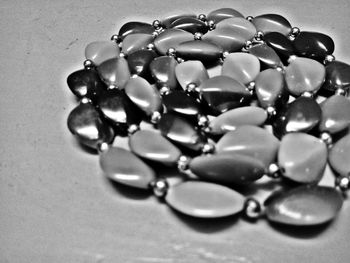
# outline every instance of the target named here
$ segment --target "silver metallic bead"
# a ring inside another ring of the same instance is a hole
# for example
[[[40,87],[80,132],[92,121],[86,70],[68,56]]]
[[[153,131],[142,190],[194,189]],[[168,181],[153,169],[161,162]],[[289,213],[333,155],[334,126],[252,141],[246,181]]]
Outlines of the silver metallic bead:
[[[312,92],[306,91],[302,93],[301,96],[308,98],[312,98],[314,94]]]
[[[247,41],[246,41],[243,50],[244,48],[246,52],[248,50],[253,46],[253,42],[249,40]]]
[[[161,33],[158,31],[154,31],[152,34],[153,38],[155,38]]]
[[[199,115],[197,120],[199,121],[197,123],[199,127],[207,127],[209,124],[209,120],[207,116],[203,115]]]
[[[254,38],[256,41],[260,41],[263,40],[264,33],[261,31],[257,31],[257,32],[254,37]]]
[[[251,22],[254,18],[253,16],[247,16],[246,19],[247,20]]]
[[[167,52],[167,56],[170,56],[175,57],[176,55],[176,49],[171,47],[172,48],[169,48]]]
[[[203,145],[202,149],[201,149],[203,154],[210,154],[214,152],[215,150],[215,145],[212,143],[207,143]]]
[[[295,41],[293,40],[299,35],[300,31],[301,30],[297,27],[293,27],[290,32],[288,36],[288,37],[291,41]]]
[[[230,53],[228,51],[224,51],[222,54],[222,59],[225,60]]]
[[[170,93],[170,88],[167,86],[162,86],[159,90],[160,95],[162,96],[166,95]]]
[[[346,90],[341,88],[339,88],[335,91],[335,95],[346,96],[347,94]]]
[[[280,72],[283,73],[284,73],[284,68],[281,66],[277,66],[275,69]]]
[[[126,55],[126,54],[122,52],[120,52],[119,57],[124,57],[125,59]]]
[[[210,31],[214,30],[216,26],[214,21],[213,20],[209,20],[208,22],[207,20],[207,25]]]
[[[176,59],[179,64],[185,61],[184,59],[177,57]]]
[[[244,210],[243,208],[244,214],[248,219],[255,220],[259,218],[262,214],[262,209],[260,203],[254,198],[251,197],[247,198],[244,204]]]
[[[194,83],[189,83],[186,87],[186,89],[185,87],[186,92],[190,93],[195,92],[197,92],[198,89],[196,88],[198,88],[196,84]]]
[[[269,117],[275,116],[277,113],[276,109],[274,109],[276,108],[272,106],[268,106],[266,109],[266,111]]]
[[[348,176],[338,176],[337,178],[336,176],[335,182],[335,186],[339,188],[340,190],[344,192],[350,189],[350,177]]]
[[[253,94],[255,90],[255,83],[256,82],[252,81],[248,84],[247,89],[251,92],[249,93]]]
[[[86,60],[85,60],[83,64],[85,69],[90,69],[94,66],[92,61],[88,59]]]
[[[117,86],[113,84],[109,84],[111,85],[108,85],[107,89],[110,90],[118,88],[117,87]]]
[[[169,185],[166,179],[164,178],[159,178],[150,183],[151,188],[153,191],[154,195],[160,198],[166,197],[165,196],[169,187]]]
[[[275,163],[271,163],[273,164],[270,164],[267,170],[267,176],[271,178],[276,179],[280,177],[281,175],[280,169],[278,165]]]
[[[116,43],[120,43],[122,41],[120,37],[118,36],[120,35],[115,34],[111,36],[111,40],[115,42]]]
[[[202,33],[198,32],[197,31],[194,35],[194,40],[201,40],[203,35]]]
[[[139,125],[135,124],[131,124],[131,126],[130,124],[128,128],[127,132],[128,130],[128,135],[132,135],[133,134],[139,130],[140,130],[140,129]]]
[[[98,152],[104,152],[108,150],[109,148],[109,147],[108,143],[104,142],[100,143],[99,143],[97,148],[98,150]]]
[[[190,157],[183,155],[182,154],[177,162],[177,167],[179,171],[179,172],[183,173],[187,173],[189,169],[189,164],[191,160]]]
[[[207,19],[206,15],[204,14],[199,14],[197,18],[202,21],[205,22]]]
[[[291,62],[297,58],[297,56],[296,55],[292,55],[288,58],[288,62],[290,65]]]
[[[147,46],[147,49],[150,50],[154,50],[155,49],[155,45],[153,43],[149,43]]]
[[[321,132],[320,138],[328,147],[331,146],[333,141],[331,135],[327,132],[323,132],[322,134]]]
[[[161,113],[157,111],[156,111],[154,112],[153,112],[150,119],[151,123],[156,124],[160,121],[161,115]]]
[[[335,57],[332,55],[326,55],[326,56],[323,62],[325,65],[335,60]]]
[[[161,27],[161,22],[158,20],[154,20],[152,24],[153,27],[157,30],[159,30]]]
[[[91,100],[89,98],[83,97],[80,101],[80,103],[85,104],[91,103]]]

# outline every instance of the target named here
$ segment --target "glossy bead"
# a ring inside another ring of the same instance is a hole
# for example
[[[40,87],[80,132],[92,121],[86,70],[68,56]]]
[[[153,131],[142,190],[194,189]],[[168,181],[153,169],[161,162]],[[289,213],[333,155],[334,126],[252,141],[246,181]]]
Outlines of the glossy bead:
[[[192,83],[198,86],[204,81],[208,79],[209,77],[208,73],[202,62],[197,60],[189,60],[176,65],[175,70],[175,74],[178,81],[183,89],[185,90],[188,84]]]
[[[67,78],[67,82],[68,86],[73,93],[73,94],[79,98],[88,97],[86,98],[93,99],[103,92],[102,91],[106,89],[106,85],[102,82],[96,71],[92,70],[81,69],[70,74]]]
[[[231,8],[221,8],[210,12],[207,16],[207,20],[210,21],[210,20],[214,22],[215,23],[217,23],[225,19],[235,17],[239,17],[243,18],[244,16],[239,12]]]
[[[205,34],[208,30],[206,23],[196,18],[190,17],[181,17],[183,18],[179,18],[171,23],[169,27],[170,28],[175,28],[184,30],[193,34],[199,32],[203,34]]]
[[[265,44],[260,44],[256,45],[252,46],[254,47],[249,48],[248,52],[253,55],[257,57],[263,65],[269,68],[274,68],[283,66],[283,64],[280,59],[278,55],[272,48]]]
[[[118,34],[122,41],[127,35],[133,34],[140,33],[152,35],[152,34],[155,30],[153,26],[151,24],[142,22],[132,21],[133,22],[128,22],[121,27]]]
[[[202,112],[201,107],[197,100],[187,94],[183,91],[173,91],[168,94],[164,95],[162,98],[163,104],[167,110],[167,112],[173,112],[184,115],[185,116],[190,116],[195,117],[201,113]]]
[[[267,69],[260,72],[255,80],[255,92],[257,96],[259,103],[261,107],[266,108],[271,106],[274,107],[279,102],[284,100],[288,101],[288,96],[287,92],[285,88],[285,83],[283,73],[275,69]]]
[[[186,31],[180,29],[176,29],[174,28],[172,29],[168,29],[162,32],[155,38],[154,43],[156,49],[158,53],[162,55],[166,55],[169,48],[173,48],[177,49],[177,48],[179,44],[184,42],[193,40],[193,38],[194,38],[192,34]]]
[[[350,134],[348,134],[335,143],[331,149],[330,150],[328,158],[329,162],[329,163],[332,168],[338,175],[343,176],[349,176],[350,174]]]
[[[300,183],[318,183],[322,177],[327,161],[327,145],[321,140],[311,135],[303,133],[291,133],[286,135],[282,138],[280,147],[278,153],[278,163],[284,177]]]
[[[258,75],[260,71],[260,63],[257,57],[253,55],[246,53],[240,52],[232,53],[226,56],[222,68],[222,75],[230,77],[244,84],[247,84],[254,80]]]
[[[114,147],[110,147],[109,149],[101,153],[100,154],[100,165],[105,175],[110,179],[116,182],[133,187],[138,188],[144,189],[148,189],[150,184],[156,177],[156,176],[153,170],[134,154],[122,148]]]
[[[153,83],[154,81],[149,68],[150,64],[157,55],[154,51],[144,49],[146,50],[139,50],[134,52],[129,55],[127,59],[130,71],[132,75],[135,74],[146,79],[148,82]]]
[[[252,21],[252,22],[255,26],[257,30],[262,32],[266,34],[270,32],[278,32],[282,34],[287,36],[291,31],[292,28],[289,22],[283,16],[276,14],[263,14],[265,15],[256,16]]]
[[[171,24],[175,21],[179,19],[192,18],[196,18],[196,14],[186,13],[188,14],[175,14],[168,16],[160,21],[161,26],[165,28],[169,28]]]
[[[111,126],[106,123],[101,117],[98,112],[95,108],[91,103],[81,103],[71,111],[68,117],[67,124],[68,128],[73,135],[78,139],[78,141],[86,146],[96,149],[98,148],[99,144],[104,143],[102,142],[111,143],[114,138],[114,132]]]
[[[150,66],[150,70],[153,77],[159,87],[165,86],[172,90],[177,88],[178,84],[175,73],[175,70],[178,64],[178,63],[174,57],[166,56],[156,57],[151,63]]]
[[[217,142],[216,147],[216,153],[231,153],[250,156],[263,162],[266,167],[272,163],[276,160],[277,152],[280,144],[278,139],[265,129],[259,127],[246,125],[247,126],[239,126],[236,130],[228,132]]]
[[[129,68],[128,63],[125,58],[121,57],[120,58],[116,58],[108,60],[104,62],[99,66],[97,68],[98,74],[99,72],[100,77],[107,85],[111,86],[115,86],[118,88],[123,89],[130,77],[130,72]]]
[[[142,111],[146,113],[146,115],[151,116],[155,112],[159,112],[162,106],[160,94],[156,88],[148,83],[146,80],[141,77],[136,77],[134,78],[130,78],[125,87],[125,91],[127,95],[133,103],[139,107]]]
[[[324,82],[325,78],[325,67],[320,63],[312,59],[306,58],[297,57],[291,61],[289,65],[285,69],[285,77],[288,89],[291,94],[295,96],[298,96],[305,92],[316,93],[321,86]]]
[[[334,91],[339,88],[346,90],[349,90],[350,84],[350,65],[343,62],[337,61],[332,61],[326,65],[326,79],[324,85],[321,87],[324,88]]]
[[[192,159],[190,163],[190,169],[194,174],[203,179],[214,182],[222,184],[232,185],[239,184],[237,185],[247,184],[257,180],[261,178],[265,171],[265,167],[264,163],[260,160],[247,155],[230,153],[219,153],[221,154],[207,155],[199,156]]]
[[[192,40],[192,41],[183,42],[176,47],[176,55],[181,58],[185,60],[199,60],[203,63],[208,65],[218,61],[221,56],[223,51],[222,48],[216,45],[209,42],[203,40],[201,41]]]
[[[175,165],[180,157],[181,153],[177,147],[176,147],[166,139],[159,133],[154,131],[148,130],[140,130],[130,136],[129,140],[129,144],[131,151],[139,156],[148,160],[159,162],[166,165]]]
[[[316,32],[312,32],[302,31],[298,35],[293,42],[294,48],[297,55],[306,57],[318,60],[323,61],[327,55],[331,55],[334,51],[334,43],[332,39],[327,35],[320,33]]]
[[[338,95],[333,95],[327,99],[321,104],[322,114],[322,118],[319,127],[320,131],[324,132],[328,132],[332,134],[339,132],[349,127],[350,123],[350,100],[344,96]]]
[[[118,58],[120,53],[118,45],[114,42],[110,41],[96,41],[87,45],[85,49],[85,58],[92,61],[95,66],[99,65],[103,62],[110,59],[114,58]]]
[[[254,37],[257,32],[255,26],[250,22],[246,19],[241,17],[235,17],[231,18],[225,19],[217,23],[215,31],[216,30],[222,28],[229,28],[233,30],[240,36],[244,39],[244,41],[250,40]]]
[[[212,120],[209,125],[210,133],[215,134],[223,134],[229,131],[235,130],[238,126],[247,125],[259,126],[264,124],[267,118],[267,114],[265,110],[261,108],[252,106],[246,106],[230,110],[221,114]]]
[[[311,226],[325,223],[335,218],[342,206],[343,200],[342,196],[335,188],[312,185],[305,186],[301,186],[275,196],[275,197],[270,200],[266,208],[266,215],[269,220],[278,223],[300,226]]]
[[[274,49],[274,51],[278,54],[282,61],[286,64],[290,56],[294,55],[294,48],[292,43],[288,38],[288,37],[278,32],[271,32],[264,35],[264,40],[267,45]]]
[[[205,143],[205,140],[199,131],[188,121],[184,118],[180,116],[176,115],[172,113],[163,114],[158,124],[158,127],[162,134],[164,136],[170,140],[187,148],[197,151],[201,150],[201,149]]]
[[[239,193],[227,187],[207,182],[193,181],[188,181],[170,188],[165,198],[167,204],[177,211],[192,217],[205,218],[216,218],[228,216],[236,214],[242,211],[244,203],[244,197]]]
[[[138,50],[145,49],[147,48],[148,44],[152,43],[153,41],[153,35],[149,34],[140,33],[136,33],[134,34],[130,34],[125,37],[122,43],[122,47],[121,51],[126,55],[128,55]]]
[[[213,115],[217,115],[237,107],[243,106],[251,99],[251,95],[244,85],[239,82],[238,81],[226,76],[216,76],[203,82],[199,87],[201,97],[211,110]]]

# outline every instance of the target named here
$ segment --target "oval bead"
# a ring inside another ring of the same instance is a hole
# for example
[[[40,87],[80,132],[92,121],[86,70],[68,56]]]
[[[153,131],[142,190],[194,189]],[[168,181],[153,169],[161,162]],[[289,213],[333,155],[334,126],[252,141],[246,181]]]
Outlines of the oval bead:
[[[146,113],[146,115],[151,116],[155,112],[160,112],[162,105],[161,99],[160,95],[158,91],[155,87],[150,85],[146,80],[140,77],[136,77],[134,78],[130,78],[125,87],[125,91],[127,95],[133,103],[139,107],[142,111]]]
[[[325,78],[325,67],[320,63],[312,59],[306,58],[297,57],[291,61],[289,65],[285,69],[285,77],[288,89],[291,94],[295,96],[298,96],[305,92],[314,93],[318,91],[321,86],[324,82]]]
[[[350,123],[350,100],[343,96],[339,95],[333,95],[327,99],[321,104],[322,114],[322,118],[319,127],[320,131],[324,132],[328,132],[332,134],[339,132],[349,127]]]
[[[151,182],[155,180],[156,176],[153,170],[134,154],[122,148],[115,147],[111,147],[105,151],[100,153],[100,165],[105,175],[110,179],[118,183],[126,185],[137,188],[148,189]]]
[[[110,86],[114,86],[120,89],[124,88],[125,85],[128,81],[130,77],[130,72],[129,68],[128,63],[125,58],[122,57],[118,58],[110,59],[104,62],[97,67],[97,70],[101,79],[108,85]]]
[[[81,69],[70,74],[67,78],[67,82],[68,86],[74,95],[80,98],[86,97],[93,100],[97,97],[106,89],[106,85],[102,82],[96,71],[92,70]]]
[[[271,68],[282,67],[283,65],[278,55],[272,48],[265,44],[259,44],[251,47],[248,51],[251,54],[257,57],[264,66],[267,67]]]
[[[207,16],[207,20],[210,21],[210,20],[214,22],[216,24],[221,21],[225,19],[236,17],[239,17],[244,18],[244,17],[241,13],[234,9],[230,8],[221,8],[210,12]]]
[[[198,32],[203,34],[207,33],[208,29],[206,23],[196,18],[190,17],[183,17],[177,19],[170,24],[169,28],[173,28],[180,29],[184,30],[193,34]]]
[[[230,110],[221,114],[212,120],[209,125],[210,133],[219,135],[234,130],[238,127],[243,125],[247,125],[260,126],[264,124],[267,118],[267,112],[261,108],[252,106],[246,106]]]
[[[153,77],[159,87],[161,87],[165,86],[172,90],[177,88],[178,84],[175,73],[176,65],[177,67],[178,63],[174,57],[168,56],[162,56],[156,58],[151,62],[150,66],[150,70]]]
[[[167,112],[173,112],[184,115],[185,116],[189,116],[196,117],[202,112],[201,107],[197,100],[189,95],[183,91],[173,91],[168,94],[162,96],[163,105],[166,107]]]
[[[326,65],[326,79],[324,85],[321,87],[329,90],[336,91],[336,89],[341,88],[339,89],[349,90],[350,84],[350,65],[343,62],[337,61],[332,61]]]
[[[282,101],[288,101],[288,93],[285,88],[285,83],[283,73],[275,69],[267,69],[260,72],[255,80],[255,91],[260,105],[264,108],[266,108],[270,106],[275,107],[275,105]]]
[[[208,65],[218,61],[221,57],[223,52],[222,48],[216,45],[211,43],[204,40],[200,41],[194,40],[191,41],[183,42],[176,47],[176,55],[181,58],[185,60],[199,60],[203,63]]]
[[[335,143],[331,149],[328,157],[330,166],[331,166],[334,171],[338,174],[342,176],[349,176],[350,172],[350,134],[348,134]]]
[[[195,18],[197,17],[196,14],[192,14],[188,13],[189,14],[173,14],[165,18],[160,20],[162,28],[169,28],[172,23],[177,20],[181,18]]]
[[[172,113],[163,114],[158,124],[158,127],[162,134],[164,136],[170,140],[187,148],[197,151],[201,150],[205,142],[205,140],[199,131],[188,121],[184,118],[180,116],[176,115]]]
[[[221,153],[219,154],[199,156],[192,159],[189,165],[190,169],[194,174],[203,179],[222,184],[233,185],[239,185],[246,184],[250,183],[259,179],[264,175],[265,171],[265,167],[264,163],[260,160],[247,155],[243,155],[230,153]]]
[[[122,46],[121,51],[126,55],[128,55],[138,50],[145,49],[147,48],[147,45],[153,42],[153,35],[149,34],[140,33],[136,33],[134,34],[130,34],[125,37],[122,43]]]
[[[166,55],[166,54],[169,49],[169,48],[173,48],[177,49],[178,45],[183,42],[190,41],[194,39],[194,36],[190,33],[186,31],[180,29],[176,29],[174,28],[172,29],[168,29],[160,33],[154,40],[154,45],[158,53],[162,55]]]
[[[124,24],[120,29],[118,35],[121,39],[122,41],[127,35],[139,33],[147,34],[151,35],[155,30],[153,26],[151,24],[142,22],[135,21],[131,21]]]
[[[215,30],[219,29],[220,28],[229,28],[233,30],[246,41],[250,40],[254,37],[257,32],[255,27],[251,22],[244,18],[240,17],[235,17],[231,18],[225,19],[216,24]]]
[[[244,84],[247,84],[254,80],[258,75],[260,71],[260,63],[257,57],[251,54],[240,52],[232,53],[226,56],[222,66],[222,75],[230,77]]]
[[[140,130],[130,136],[129,141],[129,145],[132,152],[139,156],[148,160],[159,162],[166,165],[175,165],[179,159],[181,155],[181,151],[166,139],[159,133],[154,131],[148,130]]]
[[[312,185],[298,187],[278,195],[270,201],[266,209],[266,213],[268,220],[278,223],[300,226],[311,226],[325,223],[335,218],[342,206],[343,200],[342,196],[335,188]]]
[[[274,50],[279,56],[284,63],[287,64],[290,56],[294,55],[294,48],[292,43],[288,38],[288,37],[278,32],[270,32],[263,37],[266,44],[272,48],[274,49]]]
[[[175,70],[175,74],[178,81],[183,89],[185,90],[188,84],[192,83],[198,86],[204,81],[208,79],[209,77],[208,73],[202,62],[197,60],[189,60],[176,65]]]
[[[233,153],[243,155],[247,155],[259,160],[267,166],[275,161],[277,156],[277,152],[280,144],[278,139],[265,129],[258,127],[245,125],[247,126],[239,126],[236,130],[227,132],[216,144],[216,153]]]
[[[286,20],[283,16],[276,14],[265,14],[255,17],[252,21],[252,22],[255,26],[257,30],[257,31],[261,31],[265,34],[269,33],[270,32],[278,32],[282,34],[287,36],[291,31],[291,26],[288,20]]]
[[[103,142],[110,143],[114,140],[114,132],[111,126],[108,125],[100,116],[98,112],[92,104],[88,103],[81,103],[71,111],[68,117],[67,124],[68,128],[73,135],[77,138],[80,143],[91,148],[97,149],[99,144]]]
[[[311,135],[303,133],[291,133],[286,135],[282,138],[278,154],[278,163],[284,177],[300,183],[316,183],[320,181],[323,175],[327,161],[327,145],[321,140]]]
[[[91,60],[95,66],[99,65],[103,62],[110,59],[119,57],[120,51],[118,46],[115,42],[109,41],[96,41],[87,45],[85,49],[85,58]]]
[[[131,74],[135,74],[146,79],[149,83],[154,83],[154,80],[151,74],[150,68],[150,64],[157,56],[157,55],[153,50],[149,50],[145,49],[146,50],[139,50],[134,52],[129,55],[127,59],[130,71]]]
[[[206,182],[194,181],[188,181],[177,185],[169,189],[165,198],[168,205],[179,212],[180,212],[189,216],[201,218],[218,218],[236,214],[243,210],[244,197],[239,193],[229,188],[224,186]]]
[[[201,97],[211,110],[213,115],[217,115],[227,111],[231,109],[245,105],[250,99],[251,95],[244,85],[237,81],[232,78],[225,76],[216,76],[203,82],[199,87]]]
[[[333,40],[329,36],[322,33],[302,31],[297,36],[293,42],[294,48],[297,55],[306,57],[318,60],[323,61],[327,55],[331,55],[334,51],[335,46]]]

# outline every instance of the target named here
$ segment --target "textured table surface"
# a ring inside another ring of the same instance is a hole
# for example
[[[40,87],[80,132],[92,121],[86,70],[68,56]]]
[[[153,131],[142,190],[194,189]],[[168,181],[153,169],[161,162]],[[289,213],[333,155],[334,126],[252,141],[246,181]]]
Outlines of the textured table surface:
[[[346,201],[338,218],[325,228],[297,230],[270,225],[264,219],[254,224],[236,218],[203,222],[178,215],[153,197],[121,187],[112,186],[103,176],[98,164],[98,156],[83,151],[76,143],[66,128],[66,117],[76,103],[65,82],[69,73],[80,68],[84,59],[83,50],[89,42],[108,39],[125,22],[132,20],[151,21],[169,14],[189,12],[206,13],[220,7],[232,7],[247,15],[253,16],[266,13],[277,13],[285,16],[293,26],[298,26],[303,30],[320,31],[332,36],[336,44],[335,57],[350,64],[350,0],[330,1],[255,1],[178,1],[174,0],[152,1],[119,0],[99,1],[2,1],[0,3],[0,15],[2,40],[0,44],[0,126],[0,262],[150,262],[154,263],[193,262],[350,262],[350,201]]]

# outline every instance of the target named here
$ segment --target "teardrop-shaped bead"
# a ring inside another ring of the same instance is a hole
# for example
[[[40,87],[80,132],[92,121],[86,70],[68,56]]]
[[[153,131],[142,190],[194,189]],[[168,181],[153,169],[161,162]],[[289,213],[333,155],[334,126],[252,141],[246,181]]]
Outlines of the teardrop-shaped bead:
[[[167,112],[173,112],[184,115],[185,116],[189,116],[196,117],[202,112],[201,107],[197,100],[183,91],[179,90],[179,91],[175,90],[177,91],[173,91],[168,94],[162,96],[163,105],[166,107]]]
[[[294,48],[292,43],[288,38],[288,37],[278,32],[271,32],[265,35],[264,36],[264,40],[267,45],[274,49],[274,50],[279,56],[286,65],[290,56],[294,55]]]
[[[70,74],[67,78],[67,82],[68,86],[73,93],[73,94],[79,98],[88,97],[86,98],[93,99],[98,96],[106,89],[106,85],[103,83],[95,70],[89,70],[83,69],[74,72]]]
[[[305,92],[316,93],[321,86],[324,82],[325,78],[325,67],[320,63],[312,59],[307,58],[297,57],[291,61],[289,65],[285,69],[285,77],[288,89],[291,94],[295,96],[298,96]]]
[[[332,91],[336,91],[338,88],[346,90],[349,90],[350,84],[350,65],[343,62],[337,61],[332,61],[326,65],[326,79],[324,85],[321,87]]]
[[[110,179],[116,182],[136,188],[147,189],[149,188],[149,184],[156,178],[155,172],[153,170],[134,154],[122,148],[115,147],[111,147],[107,150],[100,153],[100,165],[105,175]]]
[[[140,33],[136,33],[134,34],[130,34],[125,37],[122,43],[122,46],[121,51],[126,55],[128,55],[138,50],[145,49],[147,48],[148,44],[152,43],[153,41],[153,35],[149,34]]]
[[[255,26],[257,30],[257,31],[261,31],[265,34],[269,33],[270,32],[278,32],[282,34],[287,36],[291,31],[291,26],[288,20],[282,16],[277,14],[266,14],[255,17],[252,21],[252,22]]]
[[[211,64],[218,61],[221,57],[223,52],[222,48],[216,45],[211,43],[204,40],[200,41],[194,40],[191,41],[183,42],[176,47],[176,55],[181,58],[185,60],[199,60],[206,65]]]
[[[178,64],[178,63],[174,57],[168,56],[163,56],[155,58],[150,65],[150,69],[152,76],[156,82],[156,84],[160,87],[165,86],[172,90],[177,88],[178,84],[175,73],[175,70]]]
[[[162,55],[166,55],[166,54],[169,49],[169,48],[173,48],[177,49],[180,43],[193,40],[194,39],[193,34],[192,34],[184,30],[172,28],[174,29],[168,29],[160,33],[154,40],[154,45],[158,53]]]
[[[223,20],[226,19],[235,17],[239,17],[244,18],[244,16],[239,12],[238,11],[231,8],[221,8],[210,12],[207,16],[207,20],[210,21],[210,20],[214,22],[214,23],[218,23]]]
[[[222,75],[230,77],[244,84],[247,84],[254,80],[258,75],[260,71],[260,63],[257,57],[251,54],[240,52],[232,53],[226,56],[222,66]]]
[[[238,81],[232,78],[223,75],[213,77],[203,82],[199,87],[200,95],[203,100],[209,107],[213,115],[217,115],[227,111],[231,109],[243,106],[251,99],[251,95],[244,85]]]
[[[207,33],[208,29],[208,27],[205,22],[202,21],[197,18],[189,17],[183,17],[176,20],[170,24],[169,28],[175,28],[184,30],[193,34],[198,32],[203,34]]]
[[[270,68],[282,67],[284,65],[283,64],[278,55],[272,48],[265,44],[259,44],[251,47],[248,51],[251,54],[257,57],[264,66]]]
[[[149,67],[150,64],[157,55],[153,50],[149,50],[145,49],[143,50],[139,50],[134,52],[129,55],[127,59],[130,71],[131,74],[135,74],[146,79],[149,83],[154,83],[154,80],[151,74]]]
[[[350,100],[344,96],[338,95],[333,95],[324,101],[321,105],[322,113],[322,117],[319,128],[323,132],[336,133],[341,131],[349,127],[350,123]]]
[[[116,58],[108,60],[104,62],[99,66],[97,68],[98,74],[99,72],[100,77],[106,84],[110,86],[114,86],[120,89],[124,88],[125,84],[126,84],[130,77],[130,72],[129,68],[128,63],[124,57],[119,57],[121,58]]]
[[[110,59],[119,57],[120,51],[118,46],[115,42],[109,41],[96,41],[87,45],[85,49],[85,58],[91,60],[95,66],[99,65],[103,62]]]
[[[242,211],[244,203],[244,197],[239,193],[225,186],[215,184],[206,182],[194,181],[188,181],[177,185],[169,189],[165,198],[167,204],[177,211],[192,217],[203,218],[218,218],[236,214]]]
[[[260,160],[247,155],[236,154],[232,153],[221,153],[219,154],[198,156],[191,160],[190,165],[190,170],[196,175],[201,178],[217,183],[232,185],[230,184],[237,185],[247,184],[260,179],[264,175],[265,171],[265,167],[264,163]]]
[[[272,163],[276,160],[277,153],[279,146],[279,140],[266,130],[260,127],[245,125],[247,126],[239,126],[236,130],[228,132],[217,142],[216,147],[216,153],[233,153],[243,155],[247,155],[259,160],[267,166]]]
[[[233,30],[239,35],[246,41],[250,40],[254,37],[257,32],[255,27],[251,22],[244,18],[240,17],[235,17],[231,18],[225,19],[216,24],[215,30],[219,29],[220,28],[229,28]]]
[[[188,14],[176,14],[170,15],[165,18],[160,20],[162,28],[169,28],[172,23],[177,20],[183,18],[195,18],[197,17],[196,14],[186,13]]]
[[[125,87],[125,91],[130,100],[149,116],[151,116],[153,112],[158,112],[161,110],[162,104],[160,95],[157,89],[153,86],[149,84],[146,80],[141,77],[136,77],[134,78],[130,78]]]
[[[321,140],[311,135],[303,133],[291,133],[284,136],[282,139],[278,153],[278,163],[284,177],[300,183],[315,183],[319,182],[323,175],[327,160],[327,145]]]
[[[227,27],[223,27],[210,31],[202,37],[202,40],[207,41],[221,47],[224,52],[230,52],[228,53],[239,51],[244,47],[246,40],[246,39],[235,30],[231,28]]]
[[[81,103],[71,111],[68,117],[67,125],[71,133],[76,136],[79,142],[89,147],[96,149],[98,148],[99,144],[103,142],[110,143],[114,140],[114,132],[111,126],[106,123],[101,117],[93,105],[89,103]]]
[[[131,21],[124,24],[120,29],[118,35],[122,40],[128,35],[133,34],[140,33],[147,34],[151,35],[155,30],[153,26],[151,24],[142,22],[135,21]]]
[[[264,108],[271,106],[273,107],[281,101],[288,101],[288,97],[289,97],[288,93],[285,88],[285,83],[283,73],[275,69],[267,69],[260,72],[255,80],[255,91],[260,105]]]
[[[323,61],[327,55],[331,55],[334,51],[335,46],[333,40],[329,36],[322,33],[302,31],[297,36],[293,42],[294,48],[297,55],[306,57],[318,60]]]
[[[162,134],[164,136],[170,140],[183,146],[190,149],[197,151],[201,150],[205,142],[205,140],[199,131],[188,121],[184,118],[180,116],[176,115],[172,113],[163,114],[158,124],[158,127]]]
[[[271,200],[266,208],[266,213],[268,220],[278,223],[300,226],[311,226],[325,223],[335,218],[341,208],[343,203],[343,199],[340,193],[334,188],[322,186],[310,185],[301,186],[280,194]]]
[[[210,133],[215,134],[223,134],[229,131],[233,131],[238,127],[243,125],[247,125],[260,126],[264,124],[267,118],[267,114],[265,110],[261,108],[252,106],[246,106],[230,110],[221,114],[212,120],[209,125]]]
[[[188,84],[192,83],[198,86],[204,81],[208,79],[209,77],[208,73],[202,62],[198,60],[189,60],[176,65],[175,70],[175,74],[178,81],[183,89],[185,90]]]
[[[348,134],[335,143],[331,149],[328,157],[329,159],[329,164],[331,165],[332,169],[336,171],[339,175],[344,176],[349,176],[350,172],[350,134]]]

